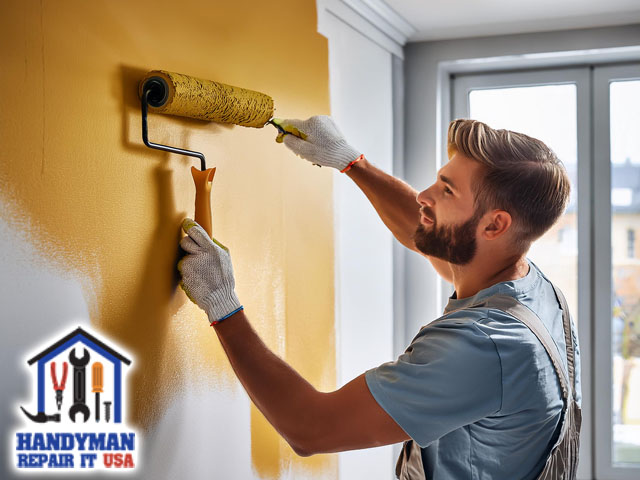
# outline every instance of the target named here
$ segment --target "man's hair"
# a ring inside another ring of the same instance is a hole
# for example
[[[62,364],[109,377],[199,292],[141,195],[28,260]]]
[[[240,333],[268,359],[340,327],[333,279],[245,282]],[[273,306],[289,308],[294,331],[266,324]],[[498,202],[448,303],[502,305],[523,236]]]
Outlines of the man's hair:
[[[532,242],[541,236],[555,223],[565,210],[570,195],[570,180],[564,167],[554,152],[541,141],[523,134],[503,129],[496,130],[481,122],[473,120],[460,119],[450,122],[448,132],[448,152],[451,157],[456,151],[482,164],[483,178],[472,181],[476,213],[481,215],[492,209],[505,210],[512,216],[515,246],[518,252],[525,253]]]

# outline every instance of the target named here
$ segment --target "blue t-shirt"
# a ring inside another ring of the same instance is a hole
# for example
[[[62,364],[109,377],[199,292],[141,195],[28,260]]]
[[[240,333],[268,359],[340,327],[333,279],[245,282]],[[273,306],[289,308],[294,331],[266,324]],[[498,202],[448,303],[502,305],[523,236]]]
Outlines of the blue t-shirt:
[[[492,479],[533,479],[540,473],[550,450],[558,437],[563,403],[560,384],[550,359],[542,345],[531,331],[517,319],[501,311],[487,308],[463,309],[483,299],[498,293],[513,296],[539,316],[559,348],[566,373],[566,352],[562,316],[552,285],[529,259],[529,273],[521,279],[499,283],[480,291],[472,297],[457,300],[454,293],[444,311],[444,321],[422,327],[405,352],[396,360],[367,371],[365,377],[372,395],[381,406],[421,448],[426,477],[433,480]],[[572,325],[576,354],[575,369],[577,399],[580,403],[580,357],[575,330]]]

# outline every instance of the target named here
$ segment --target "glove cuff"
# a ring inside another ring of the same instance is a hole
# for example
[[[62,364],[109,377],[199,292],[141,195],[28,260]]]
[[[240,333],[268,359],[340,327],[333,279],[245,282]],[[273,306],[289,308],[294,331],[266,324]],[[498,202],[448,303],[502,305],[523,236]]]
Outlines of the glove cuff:
[[[340,171],[345,169],[348,165],[359,157],[363,153],[344,142],[338,142],[326,148],[327,161],[326,164]]]
[[[228,316],[235,311],[239,310],[242,306],[239,301],[234,291],[215,290],[203,300],[203,305],[204,309],[207,313],[210,322],[217,322]]]

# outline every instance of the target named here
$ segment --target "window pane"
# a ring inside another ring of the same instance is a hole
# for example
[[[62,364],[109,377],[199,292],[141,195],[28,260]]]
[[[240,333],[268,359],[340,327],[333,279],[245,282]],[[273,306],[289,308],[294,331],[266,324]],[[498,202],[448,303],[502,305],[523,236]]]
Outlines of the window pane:
[[[469,94],[470,117],[484,122],[495,128],[517,131],[539,139],[551,147],[564,164],[571,180],[571,196],[567,211],[552,228],[532,245],[528,257],[564,292],[573,318],[578,324],[577,295],[578,236],[577,222],[577,137],[576,88],[573,84],[475,90]]]
[[[640,81],[620,81],[610,83],[611,190],[612,208],[612,333],[613,395],[612,399],[613,463],[640,463],[640,258],[636,244],[637,234],[640,229],[640,142],[638,138],[640,130]]]

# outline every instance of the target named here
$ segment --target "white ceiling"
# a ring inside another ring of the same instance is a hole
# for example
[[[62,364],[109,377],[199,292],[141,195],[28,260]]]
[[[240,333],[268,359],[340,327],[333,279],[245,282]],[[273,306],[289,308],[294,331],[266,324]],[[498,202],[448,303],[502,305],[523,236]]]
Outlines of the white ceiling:
[[[433,40],[570,29],[640,23],[640,0],[399,0],[385,0],[388,5],[408,21],[417,30],[408,41]]]

